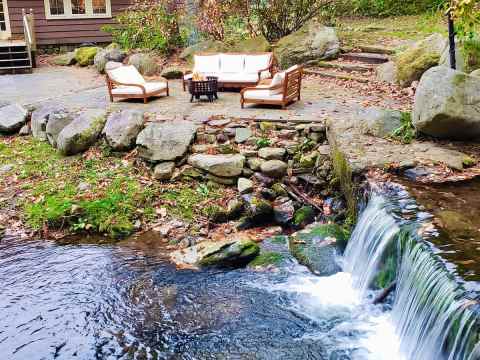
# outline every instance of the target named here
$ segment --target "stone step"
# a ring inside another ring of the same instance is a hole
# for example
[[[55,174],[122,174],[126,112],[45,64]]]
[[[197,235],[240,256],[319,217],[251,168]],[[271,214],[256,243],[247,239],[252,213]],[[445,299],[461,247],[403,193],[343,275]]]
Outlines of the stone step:
[[[369,64],[380,64],[385,63],[389,61],[389,59],[386,55],[380,54],[362,52],[354,53],[356,52],[353,52],[349,53],[343,54],[340,56],[344,59],[349,60],[356,61]]]
[[[352,76],[348,74],[342,74],[327,72],[320,71],[308,69],[305,69],[304,72],[306,74],[315,75],[323,77],[338,79],[343,80],[350,80],[362,83],[367,83],[371,81],[368,78]]]
[[[362,52],[366,53],[370,53],[386,55],[392,55],[396,53],[396,50],[392,48],[389,48],[377,45],[359,45],[358,47]]]
[[[336,69],[349,72],[361,72],[365,73],[374,70],[374,68],[370,66],[360,64],[346,63],[338,63],[322,61],[319,61],[315,63],[315,65],[321,68],[332,69]]]

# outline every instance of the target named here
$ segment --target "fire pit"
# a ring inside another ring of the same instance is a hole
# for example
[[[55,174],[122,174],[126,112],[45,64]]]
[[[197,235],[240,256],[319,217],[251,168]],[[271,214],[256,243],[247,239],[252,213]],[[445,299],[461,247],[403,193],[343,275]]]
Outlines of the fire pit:
[[[206,80],[195,81],[191,79],[189,80],[188,85],[189,92],[191,95],[190,103],[191,101],[192,103],[194,98],[200,100],[200,96],[207,96],[208,100],[212,102],[216,99],[218,99],[217,90],[218,92],[218,77],[212,77],[208,76],[210,77],[206,77]]]

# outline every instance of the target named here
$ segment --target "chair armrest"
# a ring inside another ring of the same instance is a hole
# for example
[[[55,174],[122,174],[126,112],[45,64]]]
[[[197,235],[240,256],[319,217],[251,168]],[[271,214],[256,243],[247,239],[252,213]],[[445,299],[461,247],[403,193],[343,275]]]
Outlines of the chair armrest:
[[[116,81],[107,76],[108,80],[113,84],[119,86],[130,86],[139,87],[144,95],[146,94],[146,90],[144,86],[139,84],[135,84],[123,83]]]

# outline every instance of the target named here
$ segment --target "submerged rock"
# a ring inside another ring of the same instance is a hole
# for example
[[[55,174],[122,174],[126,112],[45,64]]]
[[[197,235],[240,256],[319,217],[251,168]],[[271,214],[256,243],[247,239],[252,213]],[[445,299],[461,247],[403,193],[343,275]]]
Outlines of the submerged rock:
[[[478,139],[480,135],[480,78],[476,77],[442,66],[438,66],[427,71],[422,78],[417,89],[412,117],[413,123],[417,130],[428,135],[440,138],[462,140]]]
[[[342,270],[336,261],[336,257],[346,246],[347,240],[340,226],[333,224],[320,224],[294,234],[289,240],[289,248],[293,256],[302,264],[308,267],[314,273],[320,276],[330,276]]]
[[[22,106],[14,103],[0,107],[0,134],[13,134],[18,132],[25,124],[27,120],[28,115],[28,111]]]
[[[136,139],[139,133],[143,129],[144,119],[143,112],[136,110],[124,110],[122,111],[113,113],[108,116],[106,124],[103,130],[103,132],[109,145],[116,151],[127,151],[135,146]]]
[[[178,121],[171,121],[163,123],[152,123],[146,126],[139,134],[136,141],[138,147],[139,155],[145,159],[152,162],[163,161],[172,161],[185,155],[195,135],[197,126],[192,122],[183,120]]]
[[[171,258],[174,263],[181,266],[204,266],[227,267],[237,267],[246,265],[250,261],[257,256],[260,251],[259,247],[256,243],[249,239],[233,238],[217,242],[211,241],[206,241],[188,248],[176,251],[172,253]]]
[[[73,155],[82,152],[86,150],[95,143],[103,128],[105,123],[105,109],[88,109],[81,113],[65,127],[61,131],[58,135],[57,142],[57,146],[60,152],[65,155]]]

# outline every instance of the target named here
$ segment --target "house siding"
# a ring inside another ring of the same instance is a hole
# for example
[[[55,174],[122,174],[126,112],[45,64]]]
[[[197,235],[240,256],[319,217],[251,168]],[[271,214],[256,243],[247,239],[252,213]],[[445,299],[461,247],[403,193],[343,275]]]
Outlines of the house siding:
[[[46,19],[44,4],[44,0],[8,0],[8,7],[12,37],[15,38],[23,38],[22,9],[28,10],[32,9],[35,17],[35,31],[38,45],[51,45],[78,44],[88,42],[102,43],[111,41],[111,36],[107,33],[101,31],[101,27],[115,22],[113,18],[72,19]],[[112,17],[120,13],[131,4],[131,0],[111,0]]]

